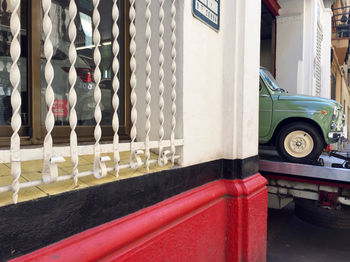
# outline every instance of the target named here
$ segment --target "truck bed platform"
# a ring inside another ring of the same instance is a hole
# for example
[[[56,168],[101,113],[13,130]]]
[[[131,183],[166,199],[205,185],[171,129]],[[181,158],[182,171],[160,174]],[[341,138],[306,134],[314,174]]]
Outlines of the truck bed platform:
[[[279,161],[264,160],[260,159],[259,162],[259,170],[263,175],[272,173],[277,174],[281,176],[285,175],[288,176],[292,176],[306,178],[327,180],[333,182],[350,183],[350,169],[337,168],[322,166],[318,166],[303,164],[292,163]]]

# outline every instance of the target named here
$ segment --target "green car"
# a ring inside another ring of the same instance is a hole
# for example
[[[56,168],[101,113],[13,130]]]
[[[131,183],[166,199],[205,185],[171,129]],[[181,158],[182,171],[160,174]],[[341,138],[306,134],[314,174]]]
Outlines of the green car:
[[[343,113],[342,106],[337,102],[333,100],[314,96],[294,95],[288,93],[277,85],[275,80],[271,74],[264,68],[260,68],[259,101],[259,144],[272,144],[276,147],[281,157],[288,161],[302,163],[316,162],[325,147],[329,144],[335,143],[340,139],[346,139],[345,117]]]

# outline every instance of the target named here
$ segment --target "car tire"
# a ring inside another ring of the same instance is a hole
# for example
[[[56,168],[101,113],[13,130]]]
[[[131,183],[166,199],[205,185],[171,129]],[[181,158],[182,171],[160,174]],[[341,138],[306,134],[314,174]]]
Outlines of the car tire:
[[[294,122],[282,127],[277,137],[276,146],[279,153],[281,157],[285,160],[290,162],[303,163],[313,163],[317,161],[322,152],[324,145],[324,141],[322,136],[316,127],[308,123],[300,122]]]
[[[318,201],[313,200],[301,199],[296,199],[295,204],[295,215],[302,220],[312,224],[324,227],[338,229],[350,229],[350,207],[348,206],[341,205],[336,209],[330,209],[318,206]]]

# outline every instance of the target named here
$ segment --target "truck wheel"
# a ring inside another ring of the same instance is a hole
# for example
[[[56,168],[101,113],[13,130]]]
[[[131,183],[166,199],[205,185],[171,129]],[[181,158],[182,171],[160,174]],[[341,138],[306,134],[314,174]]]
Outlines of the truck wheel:
[[[277,141],[276,145],[278,150],[281,157],[286,160],[291,162],[302,163],[316,162],[322,152],[324,144],[323,138],[317,129],[312,125],[307,123],[301,122],[294,122],[283,127],[277,137]]]
[[[350,229],[350,206],[341,205],[336,209],[330,209],[318,206],[318,202],[314,200],[300,199],[295,200],[295,215],[299,218],[307,222],[320,226],[329,228],[342,229]]]

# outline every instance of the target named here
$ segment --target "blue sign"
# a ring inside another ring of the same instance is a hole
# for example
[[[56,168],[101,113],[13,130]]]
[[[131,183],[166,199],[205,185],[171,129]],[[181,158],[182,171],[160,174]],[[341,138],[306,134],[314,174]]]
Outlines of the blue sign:
[[[220,0],[193,0],[193,4],[192,9],[193,15],[206,24],[212,28],[217,31],[219,30],[220,22]]]

